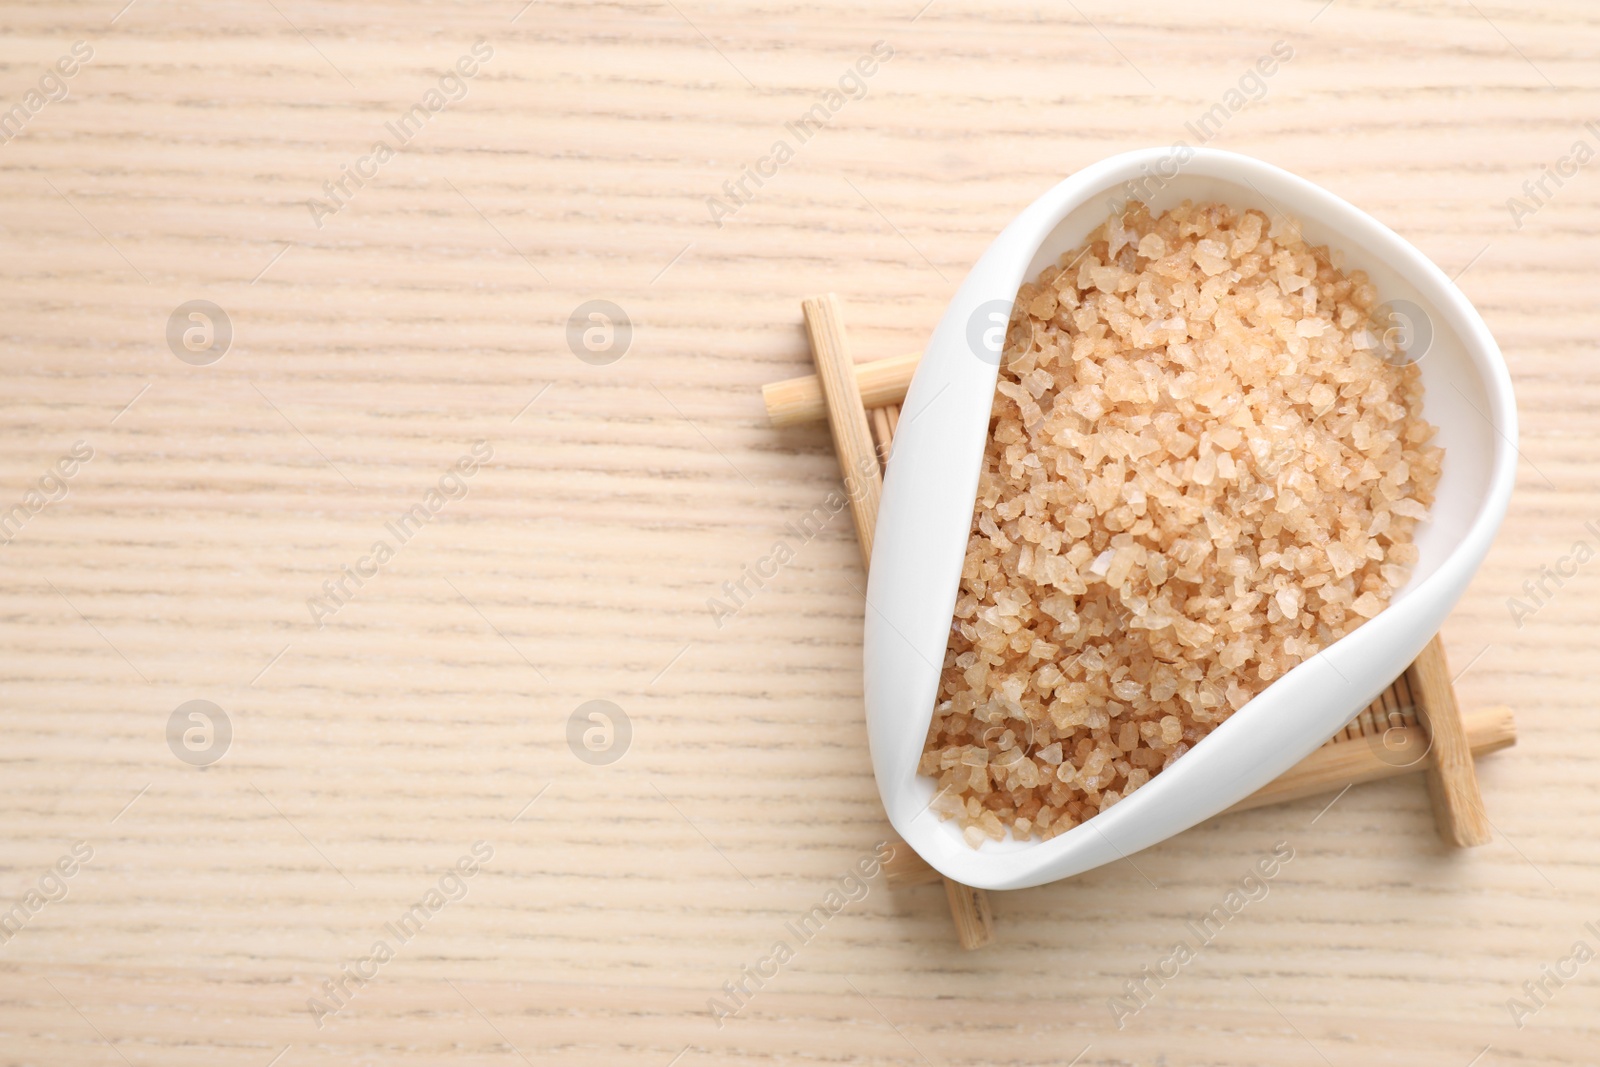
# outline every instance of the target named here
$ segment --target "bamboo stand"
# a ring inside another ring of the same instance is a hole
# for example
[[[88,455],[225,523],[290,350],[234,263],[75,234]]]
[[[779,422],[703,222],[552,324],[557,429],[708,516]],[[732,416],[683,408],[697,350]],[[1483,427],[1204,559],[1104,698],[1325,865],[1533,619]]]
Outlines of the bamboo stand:
[[[1510,708],[1495,707],[1464,716],[1459,710],[1441,642],[1436,635],[1409,669],[1343,729],[1309,757],[1229,810],[1239,812],[1424,769],[1438,833],[1449,846],[1470,848],[1490,841],[1490,831],[1476,777],[1474,758],[1516,744],[1515,722]],[[857,364],[849,353],[839,298],[831,294],[801,302],[817,374],[771,384],[762,389],[767,412],[774,427],[827,420],[846,487],[865,565],[869,565],[881,490],[882,467],[887,463],[903,400],[920,356],[916,354]],[[992,916],[986,892],[943,879],[960,944],[967,949],[979,948],[993,940]],[[899,847],[884,867],[889,886],[921,885],[942,877],[909,848]]]

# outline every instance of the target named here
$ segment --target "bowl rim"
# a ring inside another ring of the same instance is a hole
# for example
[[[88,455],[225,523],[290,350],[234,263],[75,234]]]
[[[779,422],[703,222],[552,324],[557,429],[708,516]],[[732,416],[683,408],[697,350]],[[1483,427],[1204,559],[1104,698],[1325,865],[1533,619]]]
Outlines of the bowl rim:
[[[1252,720],[1244,713],[1276,690],[1313,692],[1320,686],[1351,684],[1339,667],[1340,649],[1383,644],[1387,649],[1374,663],[1404,660],[1356,709],[1375,698],[1432,637],[1478,567],[1504,515],[1515,478],[1517,422],[1510,376],[1498,347],[1474,306],[1436,264],[1382,222],[1309,180],[1253,157],[1216,149],[1188,148],[1166,184],[1204,178],[1251,188],[1276,207],[1263,184],[1290,200],[1289,218],[1320,220],[1414,286],[1455,331],[1467,364],[1477,373],[1490,410],[1484,415],[1492,469],[1470,523],[1434,571],[1368,622],[1275,681],[1174,764],[1132,796],[1049,841],[998,842],[973,850],[915,794],[932,792],[931,780],[916,774],[916,761],[932,714],[938,671],[918,647],[934,647],[926,621],[896,613],[897,598],[905,592],[905,522],[916,505],[906,494],[931,484],[926,463],[907,460],[902,450],[930,440],[929,426],[914,423],[936,401],[934,377],[945,377],[940,394],[953,383],[983,396],[981,439],[968,464],[951,463],[953,443],[938,445],[945,484],[966,486],[963,509],[969,524],[998,366],[982,370],[967,348],[964,365],[949,362],[965,343],[966,320],[976,306],[1002,292],[1009,303],[1032,268],[1034,254],[1069,214],[1122,185],[1170,164],[1181,148],[1173,145],[1120,153],[1079,170],[1047,191],[1014,218],[969,272],[941,319],[906,397],[902,426],[886,476],[868,586],[864,641],[864,683],[874,771],[889,819],[907,844],[944,875],[979,888],[1019,888],[1063,878],[1124,857],[1211,817],[1291,766],[1340,728],[1335,724],[1290,758],[1273,756],[1274,773],[1239,769],[1248,781],[1200,788],[1192,781],[1212,759],[1194,760],[1207,741],[1212,753]],[[1205,797],[1185,817],[1154,829],[1138,816],[1158,799],[1187,788]],[[939,598],[925,587],[914,600],[948,599],[939,623],[953,615],[960,570],[958,561]],[[972,437],[971,400],[957,413],[950,438]],[[928,673],[895,645],[910,647],[932,672],[895,696],[896,681]],[[903,710],[919,691],[929,694],[922,710]],[[920,577],[923,587],[942,586],[937,580]],[[903,726],[920,718],[920,732]]]

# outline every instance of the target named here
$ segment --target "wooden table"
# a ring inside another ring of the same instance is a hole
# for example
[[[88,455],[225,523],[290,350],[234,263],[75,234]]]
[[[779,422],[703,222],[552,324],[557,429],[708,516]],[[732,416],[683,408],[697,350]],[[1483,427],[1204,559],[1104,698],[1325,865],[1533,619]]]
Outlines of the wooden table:
[[[1589,1064],[1595,1059],[1598,963],[1563,963],[1579,940],[1600,951],[1600,742],[1589,662],[1600,628],[1595,566],[1568,559],[1576,541],[1600,548],[1593,295],[1600,167],[1578,168],[1515,214],[1507,203],[1582,140],[1595,149],[1597,26],[1585,5],[1299,3],[1206,13],[1198,5],[806,5],[385,4],[111,2],[4,7],[0,102],[25,106],[3,153],[4,388],[0,400],[0,515],[16,516],[0,555],[3,895],[24,908],[0,946],[0,1062],[39,1064],[728,1064],[754,1062],[1186,1064]],[[789,530],[839,483],[825,428],[769,429],[757,386],[808,369],[798,298],[831,289],[846,296],[860,359],[915,350],[968,266],[1009,216],[1062,176],[1116,150],[1183,139],[1209,113],[1210,144],[1259,155],[1319,182],[1391,224],[1459,279],[1500,339],[1520,394],[1525,462],[1501,540],[1444,632],[1464,705],[1514,704],[1521,744],[1479,765],[1495,842],[1454,854],[1435,836],[1420,778],[1221,818],[1133,858],[1062,884],[995,896],[997,944],[962,954],[938,889],[891,892],[875,880],[803,942],[790,931],[888,831],[870,774],[860,704],[861,563],[846,513],[805,539]],[[1109,1006],[1278,845],[1294,859],[1119,1030]],[[795,555],[730,614],[709,606],[782,539]],[[1237,114],[1227,95],[1280,39],[1294,50]],[[1508,604],[1544,566],[1569,572],[1519,620]],[[568,320],[592,299],[624,309],[632,338],[598,320]],[[1519,1026],[1507,1001],[1543,979],[1550,994]]]

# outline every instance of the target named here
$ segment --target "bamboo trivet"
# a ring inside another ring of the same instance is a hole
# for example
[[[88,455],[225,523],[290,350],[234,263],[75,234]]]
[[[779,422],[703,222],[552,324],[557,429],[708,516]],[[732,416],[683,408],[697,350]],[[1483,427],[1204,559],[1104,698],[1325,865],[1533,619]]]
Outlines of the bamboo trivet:
[[[1459,709],[1440,640],[1436,635],[1407,671],[1327,743],[1283,775],[1228,810],[1243,811],[1424,769],[1440,838],[1456,848],[1488,843],[1490,831],[1476,777],[1474,758],[1516,744],[1515,722],[1510,708],[1495,707],[1464,716]],[[903,400],[921,355],[912,354],[859,364],[850,357],[839,298],[832,294],[801,302],[817,375],[777,382],[762,388],[766,409],[774,427],[827,419],[846,486],[864,563],[869,565],[882,482]],[[992,918],[986,892],[943,879],[961,946],[973,950],[993,940]],[[939,873],[903,844],[885,866],[889,886],[919,885],[941,879]]]

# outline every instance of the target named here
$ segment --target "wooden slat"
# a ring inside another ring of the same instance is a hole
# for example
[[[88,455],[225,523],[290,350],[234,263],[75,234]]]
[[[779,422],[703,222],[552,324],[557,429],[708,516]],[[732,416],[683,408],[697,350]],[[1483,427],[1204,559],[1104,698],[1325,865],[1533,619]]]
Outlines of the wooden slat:
[[[988,945],[993,939],[993,917],[987,893],[952,880],[946,877],[943,881],[949,906],[955,924],[958,940],[963,949],[974,950]],[[910,848],[900,850],[913,854]]]
[[[886,465],[892,441],[892,430],[889,420],[887,407],[872,408],[869,414],[877,452],[877,457],[881,465]]]
[[[881,467],[855,375],[844,329],[842,305],[836,295],[831,294],[802,301],[802,310],[818,378],[827,403],[827,418],[832,434],[836,457],[847,492],[864,566],[870,566],[873,535],[882,486]]]
[[[822,420],[826,413],[821,382],[815,374],[769,384],[761,390],[769,419],[774,426],[786,426]],[[903,400],[921,354],[910,353],[905,355],[853,365],[853,376],[863,404],[868,408],[899,404]]]
[[[1406,673],[1419,711],[1430,736],[1430,746],[1426,780],[1440,838],[1457,847],[1471,847],[1487,844],[1492,837],[1477,779],[1471,743],[1459,711],[1442,643],[1436,635]]]

